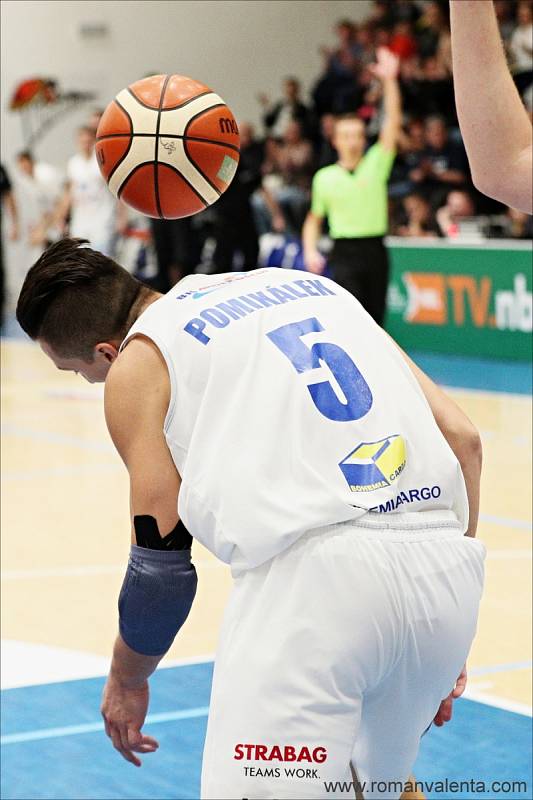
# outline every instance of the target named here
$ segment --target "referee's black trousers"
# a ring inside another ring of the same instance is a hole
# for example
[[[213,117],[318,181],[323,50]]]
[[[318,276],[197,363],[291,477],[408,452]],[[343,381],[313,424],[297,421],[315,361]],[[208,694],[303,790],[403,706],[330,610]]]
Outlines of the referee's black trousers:
[[[335,239],[333,248],[328,260],[333,273],[333,279],[340,285],[354,295],[378,324],[382,325],[384,320],[389,273],[389,263],[388,254],[384,244],[383,237],[363,237],[357,238]]]

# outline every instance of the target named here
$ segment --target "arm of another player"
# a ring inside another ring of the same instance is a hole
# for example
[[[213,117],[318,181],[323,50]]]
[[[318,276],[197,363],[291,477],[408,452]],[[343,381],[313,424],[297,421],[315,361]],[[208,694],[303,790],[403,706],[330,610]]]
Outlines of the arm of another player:
[[[532,185],[533,163],[533,141],[531,125],[507,66],[492,0],[450,0],[453,69],[456,103],[460,127],[467,152],[474,183],[480,191],[513,207],[529,213],[533,212]]]
[[[461,467],[465,481],[469,505],[469,522],[466,534],[475,538],[479,515],[480,483],[482,460],[482,448],[480,436],[474,425],[454,401],[450,398],[397,346],[414,374],[427,400],[438,426],[457,458]]]
[[[386,48],[380,47],[377,51],[377,63],[370,66],[371,71],[381,81],[383,89],[384,114],[385,118],[379,134],[379,142],[385,151],[395,151],[400,134],[402,119],[401,96],[398,80],[399,62],[398,57]]]
[[[148,515],[154,519],[162,536],[173,530],[178,521],[177,506],[180,479],[172,460],[164,437],[163,426],[170,399],[170,384],[166,366],[159,352],[152,343],[145,339],[135,337],[121,354],[108,374],[105,389],[105,410],[107,425],[114,443],[128,470],[130,481],[130,501],[132,524],[132,544],[136,542],[133,518],[140,515]],[[102,709],[107,734],[124,758],[137,766],[141,763],[133,752],[151,752],[159,746],[155,740],[141,733],[147,710],[149,696],[147,679],[153,672],[166,651],[148,655],[131,648],[119,633],[115,644],[110,672],[103,696]],[[152,597],[153,611],[153,626],[157,626],[157,602]],[[161,557],[174,556],[172,552],[147,550],[147,554],[161,553]]]
[[[71,209],[72,201],[72,195],[70,183],[68,181],[64,188],[64,190],[55,207],[52,216],[52,224],[57,227],[61,235],[65,235],[67,227],[67,221],[68,215]]]
[[[302,239],[304,254],[304,260],[306,268],[311,272],[317,274],[322,274],[325,268],[326,261],[318,249],[318,242],[320,238],[322,227],[324,217],[316,213],[311,209],[307,215],[302,230]]]

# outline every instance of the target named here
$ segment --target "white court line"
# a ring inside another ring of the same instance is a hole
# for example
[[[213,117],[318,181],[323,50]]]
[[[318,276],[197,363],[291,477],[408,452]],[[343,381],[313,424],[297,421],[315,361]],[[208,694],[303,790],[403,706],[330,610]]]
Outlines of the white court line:
[[[75,446],[84,449],[109,452],[115,453],[116,451],[110,442],[86,439],[65,434],[60,433],[34,429],[12,423],[6,423],[1,427],[2,435],[9,435],[21,438],[29,438],[56,444]]]
[[[29,570],[5,570],[0,573],[2,581],[22,580],[48,578],[81,577],[109,574],[115,574],[126,569],[126,560],[123,564],[109,565],[96,565],[74,566]],[[533,557],[532,549],[508,549],[488,550],[486,559],[505,560],[521,560]],[[204,569],[223,569],[228,567],[225,563],[215,560],[193,558],[193,564]]]
[[[526,661],[514,662],[476,667],[468,668],[468,675],[473,676],[492,674],[500,672],[523,670],[532,669],[533,665],[533,660]]]
[[[107,462],[103,463],[90,463],[78,465],[65,465],[25,470],[11,471],[3,471],[0,479],[4,482],[39,479],[53,477],[70,477],[75,475],[79,475],[104,472],[105,471],[122,471],[123,467],[122,463],[114,463]]]
[[[479,518],[480,522],[497,525],[505,527],[509,527],[521,530],[531,531],[533,527],[533,523],[529,521],[492,515],[484,513],[480,513]]]
[[[104,730],[104,726],[102,722],[89,723],[60,727],[39,729],[18,733],[4,735],[0,739],[0,744],[5,745],[69,736],[87,733],[99,732]],[[179,720],[203,717],[208,715],[208,707],[198,707],[191,709],[147,715],[145,722],[147,724],[156,724]]]
[[[29,570],[8,570],[2,571],[0,576],[2,581],[50,578],[81,577],[109,574],[113,574],[125,571],[127,564],[127,557],[122,564],[108,565],[96,565],[72,566],[53,568]],[[204,569],[220,569],[227,568],[226,564],[222,562],[206,559],[201,559],[193,558],[193,564]]]
[[[530,549],[500,549],[496,550],[489,550],[487,553],[487,559],[502,560],[516,560],[531,559],[533,556],[533,551]]]
[[[85,658],[87,665],[82,674],[70,677],[63,673],[52,679],[49,674],[46,679],[40,669],[38,674],[40,679],[17,681],[11,684],[7,682],[6,688],[23,688],[27,686],[101,677],[106,676],[109,666],[109,659],[57,648],[50,648],[40,645],[36,647],[43,651],[39,656],[42,662],[48,648],[54,657],[63,661],[63,657],[75,657],[78,669],[82,666]],[[471,700],[528,716],[532,716],[532,709],[528,705],[489,694],[483,691],[487,683],[473,681],[473,688],[467,687],[464,697]],[[531,668],[531,662],[513,662],[505,664],[481,666],[470,668],[469,674],[472,678],[504,671],[512,671]],[[158,669],[168,669],[214,662],[215,657],[212,653],[193,657],[163,660]],[[60,729],[60,735],[67,735],[101,729],[93,726],[97,723],[92,723],[87,726],[69,726],[65,729]],[[44,729],[45,733],[34,737],[35,732],[29,732],[32,738],[47,738],[58,735],[56,729]],[[17,738],[10,742],[30,740],[18,737],[28,735],[28,733],[10,735]],[[32,645],[20,642],[15,642],[11,644],[32,649]],[[157,721],[160,715],[153,715],[150,720]],[[3,652],[5,652],[5,646],[11,642],[3,642]],[[102,667],[95,667],[97,658]],[[180,718],[172,715],[168,720]],[[173,715],[183,712],[168,712]],[[166,717],[160,721],[168,721]]]
[[[469,690],[467,686],[463,698],[511,712],[530,717],[533,717],[533,710],[531,706],[487,693],[475,690]]]
[[[41,740],[104,731],[103,722],[95,722],[76,725],[40,729],[5,735],[0,738],[0,745],[5,745],[37,741]],[[467,690],[464,695],[466,699],[527,716],[532,716],[532,710],[529,706],[489,695]],[[146,724],[158,724],[180,720],[196,718],[208,716],[209,707],[199,707],[191,709],[147,715]]]

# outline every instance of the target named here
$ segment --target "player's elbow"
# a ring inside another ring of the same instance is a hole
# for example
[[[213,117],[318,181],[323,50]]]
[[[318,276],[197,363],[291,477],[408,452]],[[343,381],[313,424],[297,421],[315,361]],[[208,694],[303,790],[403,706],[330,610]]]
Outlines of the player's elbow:
[[[487,196],[496,199],[505,192],[505,178],[501,173],[493,174],[489,174],[484,170],[472,168],[471,176],[474,186],[478,191]]]
[[[483,452],[482,451],[482,444],[481,437],[477,429],[470,420],[465,419],[460,430],[455,433],[455,445],[454,450],[460,463],[468,462],[470,464],[476,464],[481,470]]]
[[[507,205],[527,213],[532,213],[532,188],[531,167],[524,169],[512,163],[489,171],[482,167],[477,168],[471,164],[472,181],[476,189],[485,195]]]

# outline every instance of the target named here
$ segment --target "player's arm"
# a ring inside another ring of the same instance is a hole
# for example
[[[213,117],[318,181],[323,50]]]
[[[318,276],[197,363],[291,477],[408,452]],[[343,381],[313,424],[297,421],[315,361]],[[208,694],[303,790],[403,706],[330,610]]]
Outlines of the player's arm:
[[[68,181],[65,186],[62,194],[57,203],[53,213],[53,224],[58,228],[61,233],[64,233],[66,228],[66,222],[72,203],[72,197],[71,186]]]
[[[114,443],[128,470],[130,481],[130,505],[132,525],[132,551],[119,602],[120,631],[115,644],[110,672],[104,693],[102,709],[108,735],[124,758],[139,767],[140,762],[133,752],[151,752],[158,744],[141,733],[148,705],[148,679],[168,649],[190,610],[196,589],[196,574],[190,560],[190,537],[178,521],[177,504],[180,480],[164,438],[164,422],[170,399],[170,384],[166,366],[158,350],[146,338],[133,339],[114,364],[107,377],[105,391],[105,411],[107,424]]]
[[[307,215],[302,230],[302,238],[304,254],[304,259],[306,268],[313,273],[320,274],[324,271],[325,265],[325,260],[318,249],[318,243],[321,235],[323,219],[325,218],[310,210]]]
[[[397,346],[414,374],[427,400],[438,426],[458,460],[463,473],[469,502],[469,522],[466,535],[475,536],[479,517],[480,483],[482,460],[482,448],[481,441],[478,431],[470,420],[454,401],[449,397]]]
[[[383,89],[384,121],[379,134],[379,141],[384,150],[395,151],[400,134],[402,119],[401,96],[398,80],[399,61],[398,57],[386,48],[378,48],[377,55],[377,63],[371,66],[372,73],[381,81]]]
[[[19,221],[17,204],[11,187],[4,195],[4,203],[10,216],[11,225],[9,234],[9,238],[13,241],[17,240],[19,236]]]
[[[474,183],[480,191],[513,207],[529,213],[533,212],[533,190],[532,183],[533,165],[531,125],[507,66],[492,0],[450,0],[453,70],[456,104],[461,131],[467,152]]]

